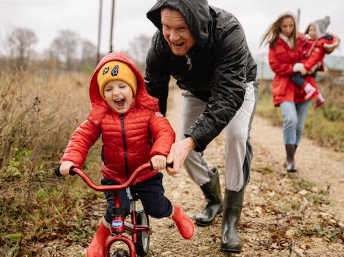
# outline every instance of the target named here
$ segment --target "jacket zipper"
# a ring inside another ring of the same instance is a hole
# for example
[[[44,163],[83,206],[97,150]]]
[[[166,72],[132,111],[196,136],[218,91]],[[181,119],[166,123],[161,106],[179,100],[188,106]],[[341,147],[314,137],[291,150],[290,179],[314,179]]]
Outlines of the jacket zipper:
[[[128,180],[129,178],[129,171],[128,164],[127,147],[125,138],[124,123],[124,116],[123,114],[121,115],[120,116],[122,131],[122,136],[124,147],[125,167],[126,165],[126,176]]]

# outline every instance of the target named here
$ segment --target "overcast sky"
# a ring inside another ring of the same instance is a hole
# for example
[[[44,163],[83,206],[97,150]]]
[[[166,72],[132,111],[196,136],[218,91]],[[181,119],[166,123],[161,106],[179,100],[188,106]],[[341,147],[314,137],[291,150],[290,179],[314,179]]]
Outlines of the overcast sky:
[[[36,35],[38,42],[34,47],[39,53],[47,49],[60,30],[68,30],[78,33],[81,38],[89,40],[97,46],[98,34],[99,4],[100,0],[0,0],[0,54],[2,50],[1,44],[13,27],[26,28],[32,29]],[[282,13],[288,11],[296,14],[300,9],[300,30],[304,31],[307,25],[311,22],[329,15],[332,20],[327,30],[338,35],[342,40],[341,47],[332,54],[344,55],[343,41],[344,37],[344,0],[338,0],[231,0],[208,0],[208,4],[220,7],[234,14],[243,25],[249,46],[255,57],[261,56],[262,52],[267,52],[267,47],[260,48],[259,46],[262,36],[272,22]],[[129,48],[128,43],[141,34],[153,35],[155,28],[151,22],[146,18],[146,13],[157,0],[115,0],[115,14],[113,44],[114,50],[125,50]],[[108,53],[110,46],[110,29],[112,0],[103,0],[101,40],[101,52]]]

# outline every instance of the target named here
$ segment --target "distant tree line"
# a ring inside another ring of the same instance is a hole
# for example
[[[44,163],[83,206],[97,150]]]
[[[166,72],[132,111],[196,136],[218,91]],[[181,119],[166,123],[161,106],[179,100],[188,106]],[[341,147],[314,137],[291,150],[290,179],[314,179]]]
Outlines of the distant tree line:
[[[92,72],[97,64],[97,47],[90,41],[81,38],[78,33],[68,30],[60,30],[48,49],[38,53],[33,49],[38,40],[34,32],[28,28],[13,28],[7,35],[2,43],[2,52],[0,56],[0,67],[3,69],[7,68],[26,69],[35,69],[40,68],[46,71],[67,71]],[[139,68],[143,73],[145,65],[145,59],[148,49],[150,41],[150,37],[143,35],[138,35],[133,41],[129,43],[129,48],[124,50]],[[102,57],[105,53],[99,55]]]

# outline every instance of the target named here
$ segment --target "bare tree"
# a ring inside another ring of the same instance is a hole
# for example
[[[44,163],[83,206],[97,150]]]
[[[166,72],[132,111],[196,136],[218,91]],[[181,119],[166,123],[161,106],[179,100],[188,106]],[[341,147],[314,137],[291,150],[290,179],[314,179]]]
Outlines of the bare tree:
[[[67,30],[61,30],[58,35],[53,41],[51,45],[51,49],[53,54],[54,54],[55,60],[58,64],[61,64],[61,62],[65,64],[65,69],[67,70],[71,70],[75,67],[73,67],[73,63],[76,59],[78,54],[80,39],[79,35],[75,32],[74,32]]]
[[[37,44],[37,39],[35,34],[32,30],[25,28],[14,28],[7,38],[7,44],[9,51],[9,57],[15,60],[18,66],[26,66],[30,60],[33,51],[32,47],[36,42]]]
[[[82,70],[85,71],[93,70],[95,68],[97,60],[97,48],[91,41],[87,40],[82,40],[81,42],[82,50],[81,52],[82,56],[81,60]]]
[[[136,37],[135,37],[133,41],[129,43],[129,47],[130,47],[127,51],[127,53],[133,61],[138,68],[139,68],[141,72],[143,72],[145,68],[145,61],[150,43],[151,37],[150,37],[146,35],[142,34]]]

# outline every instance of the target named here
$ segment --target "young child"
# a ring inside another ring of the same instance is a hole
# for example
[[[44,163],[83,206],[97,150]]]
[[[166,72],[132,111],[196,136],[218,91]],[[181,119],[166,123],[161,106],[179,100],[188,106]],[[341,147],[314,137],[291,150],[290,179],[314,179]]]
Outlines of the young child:
[[[317,99],[315,103],[315,108],[319,107],[324,103],[324,99],[316,86],[310,84],[305,80],[305,76],[309,75],[315,77],[318,70],[324,70],[324,65],[323,61],[325,54],[329,54],[334,51],[334,49],[338,47],[340,41],[336,36],[326,33],[327,28],[330,22],[330,17],[326,16],[324,19],[320,19],[313,22],[308,26],[305,33],[309,36],[309,39],[302,51],[302,58],[301,63],[296,64],[293,70],[298,72],[292,77],[292,79],[295,85],[304,89],[306,93],[305,99],[307,100],[311,98],[313,95],[317,95]],[[307,75],[303,76],[301,73],[302,68],[304,69],[303,73],[307,72]]]
[[[163,175],[158,171],[166,167],[166,158],[175,139],[175,134],[168,121],[159,111],[158,100],[147,93],[142,75],[124,52],[117,52],[109,54],[102,59],[96,68],[91,79],[89,91],[92,108],[85,122],[76,129],[69,142],[60,163],[60,170],[62,175],[67,176],[72,165],[81,168],[85,160],[90,147],[102,136],[102,149],[101,153],[102,161],[102,185],[111,185],[126,182],[136,168],[150,161],[154,170],[148,169],[141,172],[134,185],[130,187],[132,193],[137,193],[147,214],[155,218],[172,217],[183,238],[190,239],[194,234],[194,224],[178,205],[171,203],[169,199],[165,197],[162,182]],[[87,250],[87,256],[104,256],[104,243],[110,234],[111,212],[113,204],[113,197],[111,193],[105,193],[108,204],[106,212],[96,233]],[[121,203],[126,209],[126,215],[129,215],[129,199],[125,190],[121,190],[119,194]]]

